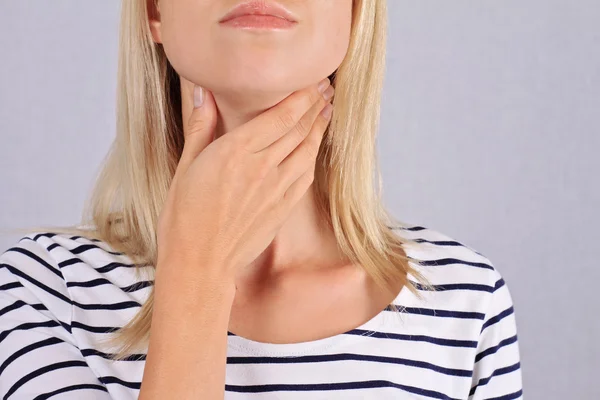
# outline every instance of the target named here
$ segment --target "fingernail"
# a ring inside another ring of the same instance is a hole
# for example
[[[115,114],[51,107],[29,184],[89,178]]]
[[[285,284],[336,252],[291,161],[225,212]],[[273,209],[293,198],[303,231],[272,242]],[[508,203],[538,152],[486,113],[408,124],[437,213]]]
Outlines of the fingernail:
[[[204,95],[202,87],[195,85],[194,90],[194,107],[197,108],[201,107],[203,103],[204,97]]]
[[[331,104],[332,103],[327,103],[321,112],[321,113],[325,119],[329,120],[331,118],[333,107]]]
[[[325,100],[328,101],[333,97],[335,91],[333,87],[334,86],[329,86],[322,94]]]
[[[320,93],[323,93],[327,88],[330,84],[330,82],[328,78],[326,78],[319,82],[318,89]]]

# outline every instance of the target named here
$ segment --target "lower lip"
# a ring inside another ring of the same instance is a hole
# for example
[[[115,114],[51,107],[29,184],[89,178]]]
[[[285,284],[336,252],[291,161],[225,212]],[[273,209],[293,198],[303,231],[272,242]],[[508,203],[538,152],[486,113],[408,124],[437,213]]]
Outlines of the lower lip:
[[[275,30],[288,29],[294,26],[296,22],[270,15],[244,15],[221,22],[222,25],[226,25],[231,27],[249,29],[266,29]]]

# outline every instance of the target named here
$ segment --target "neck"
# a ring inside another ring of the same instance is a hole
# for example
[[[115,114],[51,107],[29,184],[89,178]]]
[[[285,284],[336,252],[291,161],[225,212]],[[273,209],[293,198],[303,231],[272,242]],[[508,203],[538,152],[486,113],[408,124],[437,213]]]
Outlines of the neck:
[[[212,92],[214,97],[218,112],[218,119],[216,129],[216,138],[220,137],[226,133],[235,129],[249,121],[268,109],[276,105],[291,93],[255,92],[247,94],[236,92],[228,93],[218,92],[220,93]]]
[[[269,245],[241,274],[248,278],[260,274],[277,273],[285,269],[298,267],[307,268],[321,267],[340,263],[344,258],[339,252],[333,233],[319,213],[312,185],[307,190],[305,194],[296,204],[288,217]],[[222,93],[212,92],[218,111],[218,116],[215,139],[239,127],[286,98],[290,93],[254,93],[247,95],[236,93]],[[192,110],[184,106],[184,122]]]

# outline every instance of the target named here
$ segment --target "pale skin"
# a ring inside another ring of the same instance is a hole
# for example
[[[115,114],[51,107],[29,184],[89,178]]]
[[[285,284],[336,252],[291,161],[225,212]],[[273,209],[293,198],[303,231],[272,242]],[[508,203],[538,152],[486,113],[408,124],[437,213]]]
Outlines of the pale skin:
[[[227,330],[251,340],[272,343],[296,343],[332,336],[359,326],[381,311],[394,298],[394,293],[381,291],[361,268],[350,263],[338,250],[333,233],[319,220],[310,183],[302,189],[285,215],[263,248],[250,258],[237,257],[233,263],[221,252],[204,251],[193,254],[188,248],[201,248],[204,243],[194,243],[187,238],[201,240],[202,234],[186,233],[186,251],[176,247],[184,235],[173,221],[183,212],[175,206],[162,221],[162,257],[159,249],[155,312],[149,350],[140,398],[146,400],[165,397],[223,399]],[[327,102],[318,91],[317,84],[337,68],[345,55],[349,40],[352,0],[298,0],[281,3],[293,11],[299,23],[292,32],[256,35],[246,31],[226,30],[218,25],[218,19],[238,2],[222,0],[163,0],[151,15],[150,26],[155,42],[161,43],[181,79],[182,111],[186,148],[172,186],[184,186],[184,176],[192,176],[192,165],[199,159],[210,159],[209,149],[215,149],[227,138],[237,135],[250,141],[253,135],[268,131],[269,121],[276,119],[283,107],[294,108],[299,120],[305,117],[306,143],[313,142],[315,152],[326,124],[317,116]],[[205,88],[205,116],[199,118],[194,107],[194,83]],[[315,160],[290,166],[298,176],[311,174]],[[201,130],[205,138],[203,145],[191,134]],[[253,226],[268,226],[271,220],[265,217],[264,224],[259,218]],[[246,227],[254,238],[259,228]],[[296,56],[292,56],[284,50],[293,46]],[[177,333],[166,327],[177,325]],[[297,143],[287,154],[303,145]],[[208,117],[211,106],[215,115]]]

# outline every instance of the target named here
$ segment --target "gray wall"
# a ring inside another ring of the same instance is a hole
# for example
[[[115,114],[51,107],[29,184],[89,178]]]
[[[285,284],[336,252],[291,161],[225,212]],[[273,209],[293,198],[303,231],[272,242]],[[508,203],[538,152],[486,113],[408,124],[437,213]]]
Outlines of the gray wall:
[[[389,0],[390,12],[389,57],[379,142],[386,203],[399,219],[431,227],[469,245],[488,256],[504,276],[514,297],[521,346],[525,396],[531,399],[600,399],[600,387],[595,376],[600,369],[598,312],[600,308],[595,291],[600,274],[596,254],[600,213],[597,208],[600,199],[598,154],[600,122],[593,111],[600,108],[600,29],[593,23],[600,21],[600,2],[596,0],[411,1]],[[0,229],[43,224],[76,223],[94,176],[114,134],[114,108],[119,1],[35,0],[0,1],[0,154],[2,190],[0,197]],[[7,248],[18,236],[0,236],[0,247]]]

